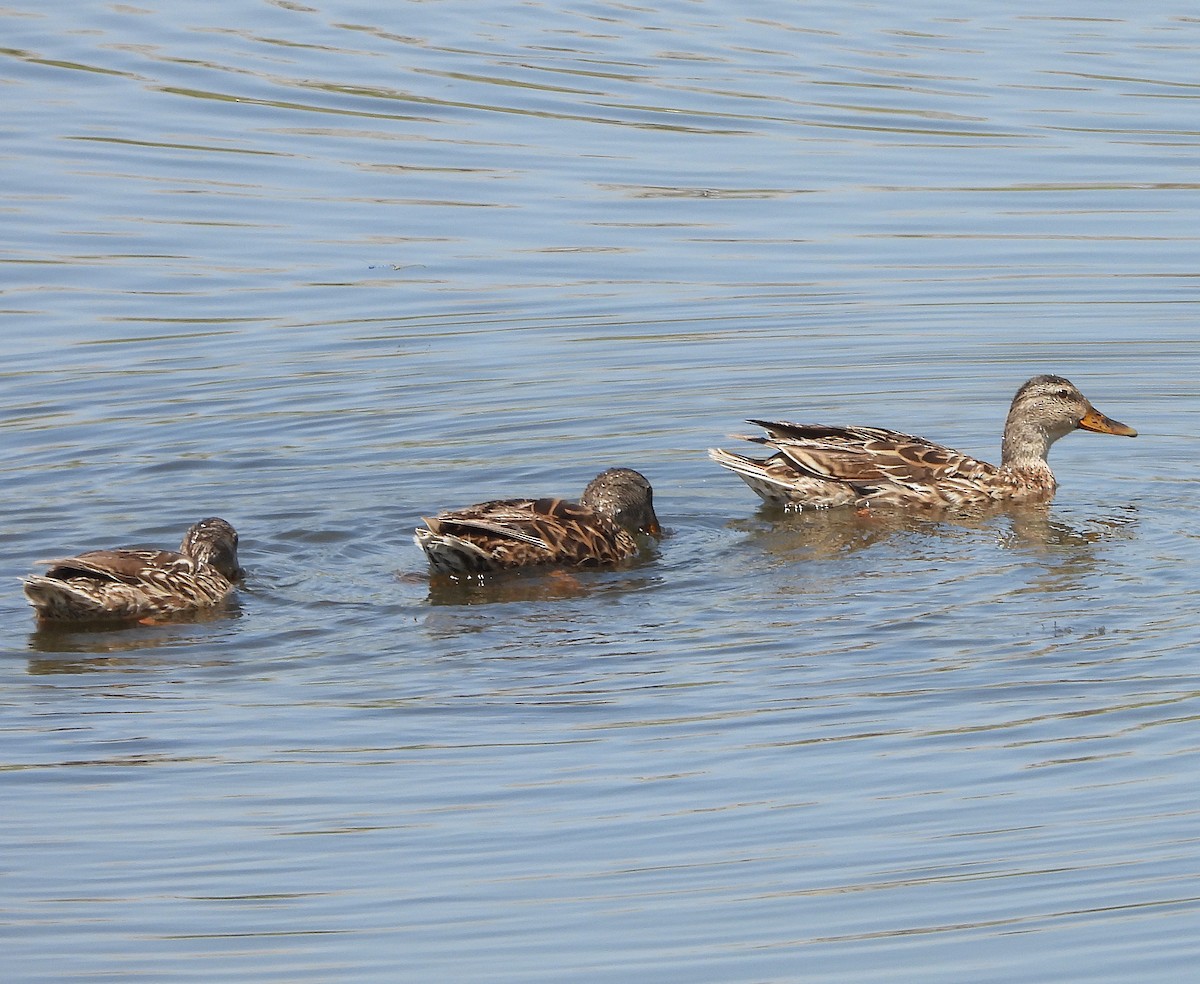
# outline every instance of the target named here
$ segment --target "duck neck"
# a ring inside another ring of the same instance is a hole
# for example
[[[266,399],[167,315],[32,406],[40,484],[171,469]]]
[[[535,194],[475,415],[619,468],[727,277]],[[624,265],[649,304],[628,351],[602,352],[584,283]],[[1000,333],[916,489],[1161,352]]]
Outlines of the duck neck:
[[[1047,458],[1050,447],[1060,435],[1051,433],[1037,424],[1015,414],[1010,414],[1003,436],[1001,468],[1006,472],[1023,476],[1027,481],[1053,489],[1055,482]]]

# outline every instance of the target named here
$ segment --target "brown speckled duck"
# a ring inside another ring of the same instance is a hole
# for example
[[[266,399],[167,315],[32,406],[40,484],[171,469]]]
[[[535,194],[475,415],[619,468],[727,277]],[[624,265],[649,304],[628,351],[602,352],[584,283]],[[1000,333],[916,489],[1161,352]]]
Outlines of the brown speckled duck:
[[[1057,487],[1046,458],[1052,443],[1075,429],[1133,437],[1137,431],[1098,412],[1071,381],[1057,375],[1039,375],[1026,382],[1014,396],[1004,429],[1000,467],[917,437],[876,427],[839,427],[750,420],[765,429],[768,436],[740,438],[772,448],[775,453],[762,460],[710,448],[709,457],[737,474],[767,503],[795,508],[805,507],[925,505],[935,507],[957,507],[997,501],[1049,501]]]
[[[47,562],[46,574],[24,578],[24,592],[40,620],[48,622],[151,621],[215,606],[229,596],[242,573],[237,560],[238,534],[224,519],[212,517],[196,523],[186,531],[179,551],[126,548],[91,551],[69,558]]]
[[[476,574],[515,568],[549,565],[575,567],[611,565],[634,555],[638,549],[635,532],[660,537],[661,531],[653,506],[652,488],[644,476],[630,468],[611,468],[590,481],[578,503],[555,498],[495,500],[425,518],[426,527],[415,530],[414,541],[425,552],[434,571],[448,575]]]

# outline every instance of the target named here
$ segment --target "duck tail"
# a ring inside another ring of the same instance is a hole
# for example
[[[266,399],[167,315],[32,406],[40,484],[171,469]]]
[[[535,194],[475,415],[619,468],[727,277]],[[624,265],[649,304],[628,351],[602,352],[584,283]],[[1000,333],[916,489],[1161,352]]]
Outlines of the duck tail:
[[[67,582],[44,576],[30,576],[23,579],[24,594],[40,619],[54,621],[81,621],[111,618],[113,614],[101,601],[76,588]]]
[[[437,532],[419,527],[414,534],[414,541],[425,553],[434,571],[451,575],[484,573],[497,568],[490,554],[472,542],[449,533]]]

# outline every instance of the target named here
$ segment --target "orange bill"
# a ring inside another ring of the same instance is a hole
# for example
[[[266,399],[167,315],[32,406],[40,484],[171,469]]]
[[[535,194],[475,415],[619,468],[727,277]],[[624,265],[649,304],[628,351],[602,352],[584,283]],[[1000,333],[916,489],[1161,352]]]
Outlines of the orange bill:
[[[1094,407],[1090,407],[1078,425],[1080,429],[1101,433],[1133,437],[1137,437],[1137,431],[1133,428],[1114,420],[1099,412]]]

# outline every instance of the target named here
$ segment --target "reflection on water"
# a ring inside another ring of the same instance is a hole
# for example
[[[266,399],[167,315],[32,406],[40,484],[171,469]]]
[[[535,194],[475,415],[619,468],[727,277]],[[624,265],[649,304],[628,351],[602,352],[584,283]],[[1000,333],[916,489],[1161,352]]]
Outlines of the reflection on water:
[[[1051,520],[1049,514],[1027,513],[1023,510],[1012,513],[1012,527],[1008,536],[1002,536],[999,542],[1005,546],[1035,550],[1040,545],[1049,548],[1065,548],[1092,545],[1114,538],[1132,539],[1136,537],[1139,518],[1134,505],[1112,510],[1109,515],[1096,515],[1089,518],[1087,525],[1077,526],[1069,523]]]
[[[731,521],[730,528],[747,532],[757,549],[791,563],[835,558],[897,539],[916,545],[922,554],[937,549],[938,541],[953,541],[952,548],[965,547],[968,540],[993,542],[999,546],[1050,559],[1073,559],[1086,555],[1091,546],[1115,537],[1134,537],[1138,517],[1132,508],[1076,526],[1056,518],[1052,503],[1029,503],[958,509],[867,509],[789,510],[760,505],[755,519]]]
[[[220,624],[240,616],[240,606],[235,602],[229,602],[219,608],[181,614],[171,619],[150,623],[48,623],[35,621],[34,631],[29,632],[27,646],[30,651],[49,654],[107,654],[166,649],[182,644],[188,644],[197,638],[220,636],[230,627]],[[67,667],[77,664],[67,661],[49,661],[48,666],[63,666],[54,672],[71,672]],[[95,665],[99,667],[122,664],[120,660],[110,662],[102,658]],[[80,668],[87,669],[88,661],[79,661]]]
[[[889,981],[955,984],[974,976],[1099,983],[1190,976],[1200,955],[1186,846],[1194,841],[1197,604],[1192,596],[1196,325],[1195,22],[1153,2],[1128,15],[1071,4],[1043,14],[921,5],[547,5],[290,3],[63,7],[24,0],[0,10],[5,111],[0,418],[5,457],[0,676],[0,896],[7,981],[203,978],[206,982],[432,981]],[[740,417],[882,420],[988,457],[1015,385],[1039,371],[1065,374],[1143,432],[1116,460],[1099,442],[1062,442],[1063,487],[1054,505],[966,515],[755,512],[754,496],[710,467],[703,454]],[[670,535],[644,562],[610,572],[532,572],[464,584],[430,578],[410,531],[430,508],[535,490],[572,495],[609,463],[645,472]],[[232,613],[195,621],[80,632],[37,629],[16,580],[40,558],[119,530],[155,543],[209,514],[227,515],[243,533],[252,574]]]
[[[564,570],[551,570],[528,573],[513,572],[497,575],[459,579],[435,575],[430,577],[428,600],[433,605],[477,604],[527,601],[548,601],[567,598],[581,598],[587,596],[593,588],[588,575]]]

